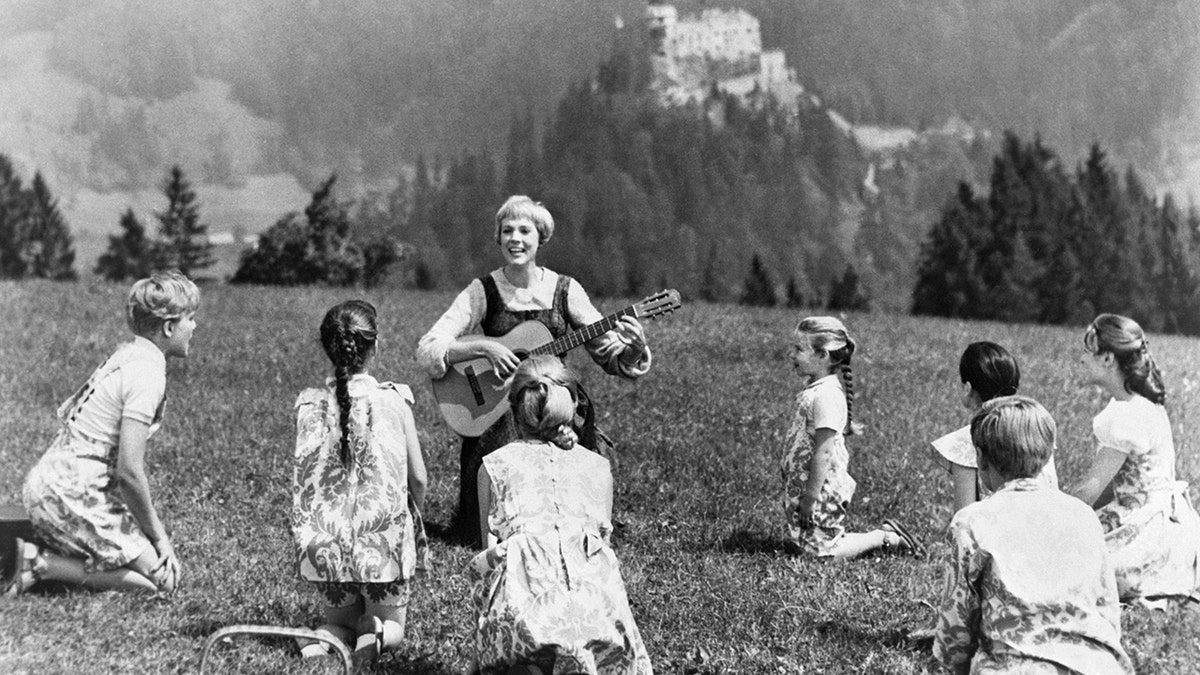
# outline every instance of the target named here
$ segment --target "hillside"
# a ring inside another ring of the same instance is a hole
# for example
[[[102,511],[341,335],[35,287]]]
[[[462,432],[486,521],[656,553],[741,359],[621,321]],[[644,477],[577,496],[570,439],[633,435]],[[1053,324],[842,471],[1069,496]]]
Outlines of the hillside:
[[[285,212],[303,207],[306,190],[335,171],[345,196],[390,188],[422,155],[445,158],[480,149],[503,161],[513,116],[529,113],[544,128],[570,85],[591,78],[616,43],[616,24],[637,32],[644,5],[640,0],[484,1],[383,0],[243,3],[225,0],[172,4],[141,0],[0,0],[0,136],[0,147],[28,176],[35,168],[45,173],[79,239],[81,261],[95,256],[126,205],[150,220],[158,199],[154,189],[171,164],[181,164],[197,185],[205,218],[215,232],[261,232]],[[715,6],[743,7],[760,19],[764,48],[782,49],[802,82],[860,147],[858,176],[867,192],[817,207],[841,215],[842,251],[852,251],[856,237],[866,250],[868,282],[890,296],[884,304],[899,309],[911,284],[911,261],[933,216],[960,179],[979,183],[986,152],[941,133],[956,126],[994,137],[1004,128],[1042,138],[1070,164],[1083,159],[1088,143],[1099,141],[1118,165],[1133,164],[1148,184],[1186,199],[1200,197],[1200,77],[1200,5],[1190,0],[1173,0],[1138,9],[1110,0],[994,0],[883,0],[873,3],[821,0],[753,0],[718,2],[678,1],[680,12]]]

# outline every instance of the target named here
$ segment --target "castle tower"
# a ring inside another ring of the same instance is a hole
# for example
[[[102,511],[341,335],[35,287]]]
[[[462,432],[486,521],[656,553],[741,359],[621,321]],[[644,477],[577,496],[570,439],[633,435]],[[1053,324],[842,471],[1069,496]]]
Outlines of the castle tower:
[[[677,17],[677,12],[674,6],[658,0],[650,0],[644,14],[654,83],[657,89],[674,83],[677,79],[673,46],[673,41]]]

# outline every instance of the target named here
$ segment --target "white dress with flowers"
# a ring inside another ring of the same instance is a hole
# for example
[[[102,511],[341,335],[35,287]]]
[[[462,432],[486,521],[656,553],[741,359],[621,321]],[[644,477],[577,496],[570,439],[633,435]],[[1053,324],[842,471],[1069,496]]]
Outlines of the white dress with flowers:
[[[1175,451],[1170,423],[1164,408],[1138,395],[1127,401],[1112,400],[1093,421],[1093,431],[1099,448],[1111,448],[1127,456],[1111,483],[1113,499],[1097,510],[1116,572],[1118,586],[1122,600],[1192,595],[1200,585],[1200,519],[1188,498],[1187,483],[1175,480]]]
[[[420,517],[409,497],[407,480],[408,452],[402,412],[414,401],[409,388],[358,374],[347,383],[350,396],[353,462],[348,472],[340,460],[340,414],[331,379],[327,388],[303,390],[296,402],[297,428],[293,482],[292,526],[296,548],[296,562],[299,578],[316,582],[357,583],[385,583],[410,579],[426,566],[427,544]]]
[[[837,375],[828,375],[812,382],[797,395],[795,414],[787,435],[781,465],[787,523],[787,540],[806,554],[823,557],[832,555],[845,530],[846,511],[858,485],[848,471],[849,455],[842,435],[848,421],[848,408],[842,383]],[[823,428],[837,431],[824,484],[820,487],[820,499],[813,505],[813,525],[802,522],[797,509],[809,475],[809,466],[815,450],[814,441],[816,430]]]
[[[472,597],[477,611],[475,642],[477,663],[481,673],[504,673],[513,663],[537,664],[547,675],[565,673],[648,675],[653,670],[629,605],[617,560],[608,542],[611,533],[612,477],[608,460],[579,446],[567,451],[549,443],[516,441],[486,456],[483,461],[492,486],[488,527],[500,542],[473,558],[467,572],[475,581]]]

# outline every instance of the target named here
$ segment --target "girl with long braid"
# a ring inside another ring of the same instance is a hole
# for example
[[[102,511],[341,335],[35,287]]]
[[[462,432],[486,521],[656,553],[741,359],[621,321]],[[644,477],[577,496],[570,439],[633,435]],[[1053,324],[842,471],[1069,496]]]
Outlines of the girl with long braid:
[[[420,512],[426,486],[426,471],[411,409],[414,397],[407,385],[376,381],[367,371],[378,347],[376,309],[366,301],[352,300],[330,308],[320,326],[320,341],[335,370],[326,387],[305,389],[296,400],[297,423],[292,518],[298,576],[315,584],[325,598],[325,623],[320,629],[358,650],[394,650],[403,639],[412,578],[426,567],[427,544]],[[303,655],[316,656],[329,652],[327,643],[316,642],[302,646]]]
[[[1173,599],[1200,598],[1200,519],[1189,500],[1187,483],[1176,480],[1174,443],[1171,426],[1164,404],[1167,399],[1162,376],[1151,355],[1148,340],[1139,325],[1128,317],[1102,313],[1091,323],[1084,336],[1084,354],[1079,358],[1086,379],[1113,397],[1092,422],[1097,447],[1095,459],[1071,493],[1094,508],[1104,530],[1121,600],[1160,606]]]
[[[784,491],[783,506],[787,523],[787,543],[803,554],[826,558],[851,558],[879,548],[891,549],[920,554],[919,544],[907,530],[894,520],[885,520],[880,528],[867,533],[847,533],[844,528],[847,509],[857,484],[848,471],[848,456],[844,435],[859,433],[860,426],[853,422],[853,379],[850,362],[857,346],[842,322],[832,317],[808,317],[798,323],[789,353],[793,367],[806,386],[797,397],[796,411],[788,434],[781,464]]]

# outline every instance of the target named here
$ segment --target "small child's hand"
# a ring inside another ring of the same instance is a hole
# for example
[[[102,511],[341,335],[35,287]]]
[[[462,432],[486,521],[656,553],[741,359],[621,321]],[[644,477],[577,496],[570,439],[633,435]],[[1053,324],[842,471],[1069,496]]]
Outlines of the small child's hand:
[[[162,592],[172,593],[176,588],[179,580],[180,568],[179,562],[170,540],[164,537],[153,544],[159,556],[156,566],[150,573],[150,578]]]

